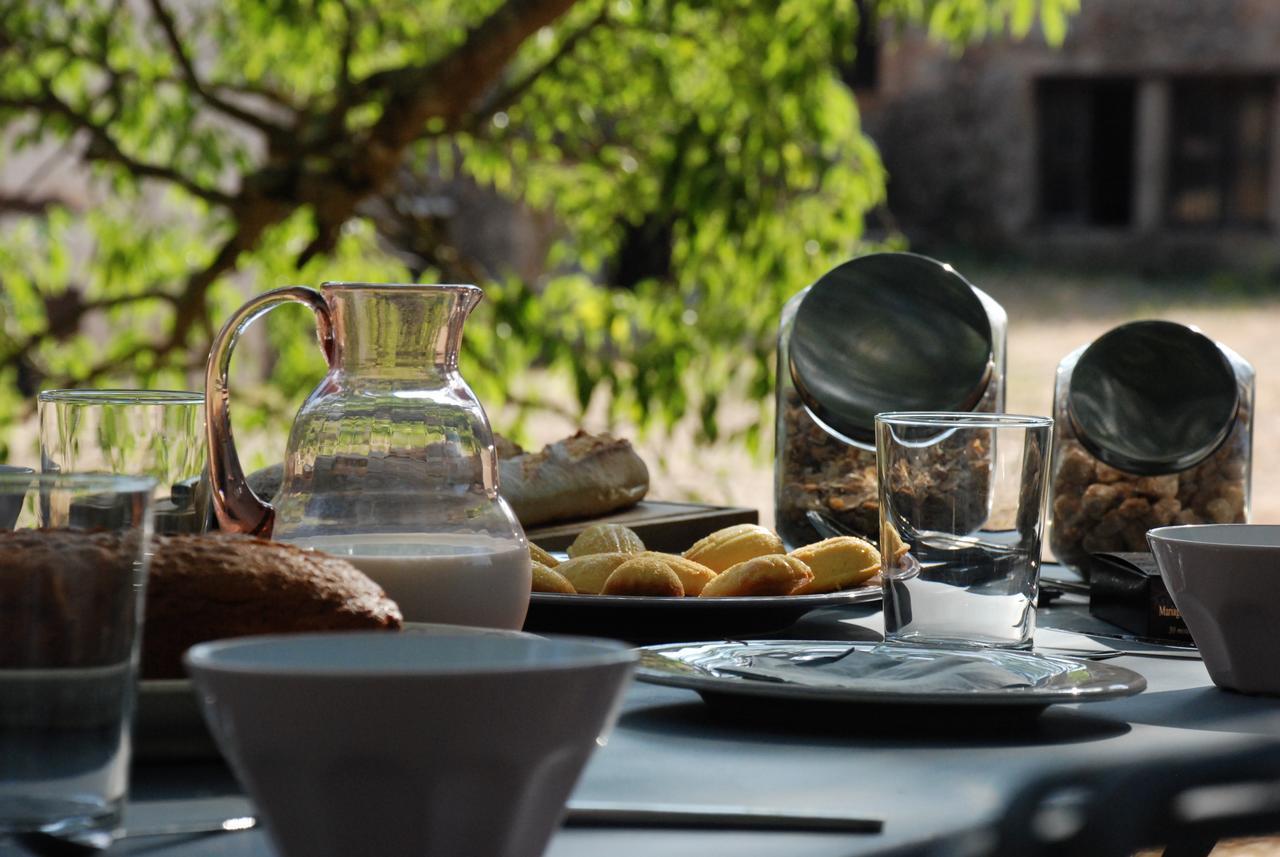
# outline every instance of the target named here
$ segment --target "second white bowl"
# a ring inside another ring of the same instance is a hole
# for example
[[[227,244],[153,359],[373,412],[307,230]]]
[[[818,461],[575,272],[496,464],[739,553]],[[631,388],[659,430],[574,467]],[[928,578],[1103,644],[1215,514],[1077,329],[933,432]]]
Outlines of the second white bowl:
[[[1280,694],[1280,647],[1277,643],[1280,626],[1280,526],[1239,524],[1171,526],[1152,530],[1147,535],[1165,584],[1198,647],[1213,681],[1220,687],[1247,693]]]

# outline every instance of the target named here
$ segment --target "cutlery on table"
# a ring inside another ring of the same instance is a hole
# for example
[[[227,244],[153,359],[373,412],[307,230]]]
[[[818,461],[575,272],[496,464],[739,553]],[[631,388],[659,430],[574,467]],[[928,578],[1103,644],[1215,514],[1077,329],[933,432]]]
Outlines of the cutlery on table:
[[[1110,649],[1104,650],[1049,646],[1035,648],[1036,653],[1051,656],[1063,656],[1091,660],[1107,660],[1119,657],[1138,657],[1187,660],[1201,660],[1201,656],[1197,650],[1171,647],[1167,649],[1152,648],[1148,649]]]
[[[1062,578],[1045,576],[1042,574],[1039,580],[1040,590],[1046,590],[1060,594],[1073,594],[1089,596],[1091,591],[1088,583],[1081,581],[1071,580]]]
[[[641,804],[606,801],[573,801],[568,807],[563,824],[567,827],[582,827],[761,830],[810,832],[878,833],[884,828],[880,819],[859,818],[843,814],[760,809],[742,806]],[[253,815],[226,819],[182,822],[148,828],[126,830],[116,841],[145,837],[197,835],[250,830],[259,824]],[[83,857],[101,852],[103,848],[91,843],[62,838],[52,834],[34,832],[16,835],[15,840],[36,857]]]
[[[1172,659],[1201,660],[1200,651],[1193,646],[1175,644],[1155,641],[1127,635],[1106,636],[1076,631],[1068,631],[1051,628],[1037,629],[1035,652],[1052,656],[1056,655],[1095,660],[1102,660],[1125,656]]]
[[[193,835],[245,831],[255,828],[259,823],[255,816],[238,816],[221,819],[185,821],[158,825],[151,827],[128,828],[116,835],[113,841],[150,837]],[[75,857],[100,853],[110,846],[111,842],[60,837],[54,834],[35,831],[16,834],[12,838],[31,854],[40,857]]]
[[[688,805],[602,801],[573,801],[568,806],[564,825],[574,827],[638,827],[863,833],[877,833],[882,831],[883,823],[880,819],[857,818],[846,814],[805,812],[724,805]]]

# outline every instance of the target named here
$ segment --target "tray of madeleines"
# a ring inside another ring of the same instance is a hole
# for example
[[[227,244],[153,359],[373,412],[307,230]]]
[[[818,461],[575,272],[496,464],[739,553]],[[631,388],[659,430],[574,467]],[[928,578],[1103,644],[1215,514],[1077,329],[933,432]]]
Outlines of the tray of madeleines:
[[[533,589],[525,631],[606,635],[636,642],[686,641],[779,630],[815,608],[873,601],[880,599],[880,555],[872,544],[856,537],[833,538],[787,552],[780,538],[768,528],[753,524],[738,524],[709,534],[680,554],[649,551],[635,532],[620,524],[600,524],[584,530],[567,550],[568,558],[558,558],[531,543]]]

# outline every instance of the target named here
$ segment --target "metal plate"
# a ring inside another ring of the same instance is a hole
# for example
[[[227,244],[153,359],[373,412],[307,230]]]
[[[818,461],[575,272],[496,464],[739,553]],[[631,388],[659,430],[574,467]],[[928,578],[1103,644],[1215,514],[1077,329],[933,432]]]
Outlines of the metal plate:
[[[853,259],[822,276],[804,295],[797,310],[789,346],[790,373],[801,400],[821,423],[850,439],[867,444],[874,443],[874,414],[887,411],[968,411],[980,401],[993,371],[993,335],[986,310],[973,287],[950,266],[913,253],[880,253]]]
[[[1140,321],[1118,326],[1094,341],[1080,356],[1071,375],[1068,397],[1068,413],[1081,443],[1096,457],[1110,466],[1139,475],[1156,475],[1183,471],[1212,454],[1229,436],[1239,407],[1239,389],[1231,362],[1214,341],[1189,326],[1167,321]]]
[[[635,678],[645,682],[694,690],[703,695],[752,697],[799,702],[831,702],[907,706],[965,706],[1042,708],[1050,704],[1098,701],[1134,695],[1146,688],[1146,679],[1131,670],[1109,664],[1064,657],[1049,657],[1027,652],[988,649],[952,650],[871,642],[793,641],[726,642],[673,644],[645,647]],[[946,691],[921,686],[920,681],[903,681],[889,686],[874,677],[845,677],[834,672],[834,665],[804,666],[794,682],[745,677],[743,670],[766,659],[772,662],[838,658],[847,652],[850,657],[883,657],[899,662],[946,659],[996,665],[1026,679],[1025,687],[971,687]]]

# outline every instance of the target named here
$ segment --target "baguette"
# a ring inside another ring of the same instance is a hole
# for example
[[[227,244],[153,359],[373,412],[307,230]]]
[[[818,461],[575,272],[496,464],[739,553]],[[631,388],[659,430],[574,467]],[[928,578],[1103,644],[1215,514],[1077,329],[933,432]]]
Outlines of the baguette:
[[[580,431],[571,437],[549,445],[537,453],[520,453],[500,460],[500,489],[525,528],[554,521],[600,516],[633,506],[646,495],[649,483],[648,469],[628,441],[605,434],[595,435]]]

